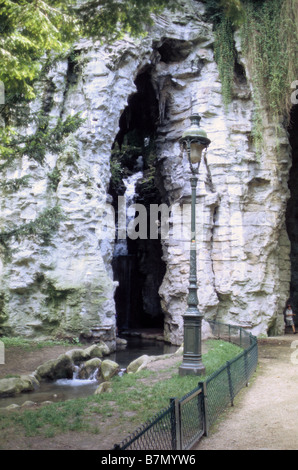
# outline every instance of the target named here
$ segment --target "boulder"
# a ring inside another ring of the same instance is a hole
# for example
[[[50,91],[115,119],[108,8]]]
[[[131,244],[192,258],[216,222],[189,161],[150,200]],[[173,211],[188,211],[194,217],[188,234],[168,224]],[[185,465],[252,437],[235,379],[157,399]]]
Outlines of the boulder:
[[[85,357],[86,359],[90,358],[91,359],[95,357],[102,357],[106,355],[110,354],[110,350],[106,344],[104,342],[100,342],[100,343],[92,345],[84,350],[85,352]]]
[[[35,378],[31,376],[27,376],[23,375],[23,376],[14,377],[10,378],[5,378],[0,380],[0,397],[4,397],[13,396],[22,392],[32,391],[37,387],[37,382]]]
[[[24,402],[21,406],[25,408],[33,407],[36,406],[36,402],[35,402],[28,400],[25,402]]]
[[[130,373],[134,373],[138,372],[142,368],[148,363],[150,359],[148,355],[143,355],[141,356],[130,363],[127,368],[127,372]]]
[[[17,404],[12,404],[3,409],[10,411],[10,410],[14,410],[19,408],[21,407]]]
[[[61,354],[58,358],[54,360],[50,360],[46,362],[37,368],[35,375],[40,380],[48,380],[52,381],[64,378],[70,379],[73,375],[74,367],[73,363],[70,357],[66,354]]]
[[[86,360],[87,355],[84,349],[77,348],[66,352],[66,354],[74,363],[78,363],[83,361]]]
[[[97,357],[102,357],[106,355],[110,354],[110,350],[108,346],[103,342],[101,342],[92,345],[84,349],[80,348],[76,348],[66,352],[66,355],[69,356],[74,363],[78,363]]]
[[[107,392],[109,392],[111,387],[111,383],[107,381],[100,384],[97,388],[94,393],[94,395],[98,395]]]
[[[105,379],[103,380],[108,380],[116,374],[120,369],[119,365],[115,362],[111,360],[107,359],[103,361],[101,365],[101,376]]]
[[[78,373],[78,378],[81,379],[86,379],[91,378],[92,375],[100,376],[101,372],[101,366],[102,362],[100,358],[95,357],[95,358],[89,360],[84,363],[81,367]]]

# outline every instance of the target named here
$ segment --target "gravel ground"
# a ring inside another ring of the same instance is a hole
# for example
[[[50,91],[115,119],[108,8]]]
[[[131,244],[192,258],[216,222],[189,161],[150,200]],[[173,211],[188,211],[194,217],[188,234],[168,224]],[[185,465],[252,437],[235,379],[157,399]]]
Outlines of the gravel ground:
[[[197,450],[298,450],[298,336],[289,334],[284,336],[259,340],[259,363],[257,372],[248,387],[242,390],[237,396],[233,407],[228,408],[211,430],[209,436],[203,438],[195,448]]]

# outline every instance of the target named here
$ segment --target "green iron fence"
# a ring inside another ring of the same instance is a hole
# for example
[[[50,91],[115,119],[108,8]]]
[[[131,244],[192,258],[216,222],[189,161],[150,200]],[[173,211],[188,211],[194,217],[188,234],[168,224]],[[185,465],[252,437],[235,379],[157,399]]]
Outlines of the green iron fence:
[[[165,408],[136,430],[119,444],[114,446],[114,450],[187,450],[192,448],[194,444],[198,442],[203,435],[208,435],[210,428],[219,416],[229,404],[233,405],[234,398],[243,387],[248,385],[248,381],[256,369],[258,361],[258,349],[257,338],[243,329],[242,327],[209,321],[214,337],[237,344],[244,350],[233,359],[229,361],[204,381],[199,383],[197,387],[182,398],[171,398],[169,407]]]

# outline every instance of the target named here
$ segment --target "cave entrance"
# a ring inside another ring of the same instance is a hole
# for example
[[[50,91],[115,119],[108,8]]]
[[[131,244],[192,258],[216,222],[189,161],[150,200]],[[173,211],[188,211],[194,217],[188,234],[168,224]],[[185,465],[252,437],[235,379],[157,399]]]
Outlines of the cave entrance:
[[[298,187],[297,183],[298,179],[298,105],[294,105],[291,110],[290,119],[290,123],[288,128],[290,145],[292,150],[292,166],[290,171],[288,184],[290,191],[290,198],[287,207],[286,219],[288,235],[291,245],[291,252],[290,256],[291,264],[290,300],[293,307],[294,313],[296,313],[296,317],[294,317],[296,325],[298,324]]]
[[[164,317],[158,292],[166,270],[165,264],[162,260],[162,249],[160,239],[150,239],[148,217],[150,213],[149,208],[150,204],[161,204],[161,197],[156,185],[158,170],[156,163],[155,143],[157,126],[159,118],[159,104],[153,87],[151,74],[152,70],[149,66],[139,73],[135,81],[137,92],[128,98],[128,103],[119,120],[119,131],[116,137],[112,148],[111,167],[112,177],[109,191],[112,196],[116,217],[116,236],[113,263],[114,280],[118,281],[118,286],[115,292],[115,298],[118,334],[129,330],[152,329],[163,331]],[[141,226],[142,220],[134,226],[134,232],[132,237],[128,227],[133,225],[140,216],[140,211],[131,209],[132,204],[138,204],[142,206],[142,217],[145,213],[147,222]],[[123,202],[126,219],[126,237],[123,238],[123,227],[121,227],[122,238],[119,239],[120,229],[123,219]]]

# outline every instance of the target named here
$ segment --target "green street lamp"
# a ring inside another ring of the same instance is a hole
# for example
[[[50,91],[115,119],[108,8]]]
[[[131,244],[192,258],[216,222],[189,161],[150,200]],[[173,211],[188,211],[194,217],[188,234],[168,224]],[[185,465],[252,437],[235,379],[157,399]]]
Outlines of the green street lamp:
[[[179,369],[179,375],[203,375],[205,372],[205,368],[202,362],[201,343],[201,327],[203,315],[198,311],[197,282],[196,242],[196,191],[198,179],[199,168],[203,150],[207,148],[211,141],[207,137],[206,132],[200,128],[200,121],[201,117],[197,114],[190,116],[191,125],[183,134],[180,143],[182,147],[182,151],[186,151],[192,175],[190,179],[192,192],[191,203],[191,231],[190,254],[190,271],[189,282],[188,307],[183,317],[184,323],[184,344],[183,361]]]

